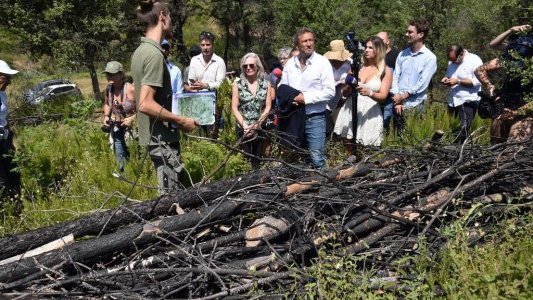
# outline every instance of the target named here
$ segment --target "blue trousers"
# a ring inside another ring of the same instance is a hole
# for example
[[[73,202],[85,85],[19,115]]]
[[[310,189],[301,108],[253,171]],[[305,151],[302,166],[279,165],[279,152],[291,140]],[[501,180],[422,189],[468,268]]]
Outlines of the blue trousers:
[[[310,157],[311,163],[314,168],[321,170],[326,168],[325,150],[326,132],[326,112],[322,113],[312,114],[306,116],[305,131],[305,135]]]
[[[125,167],[126,161],[129,157],[129,153],[125,139],[126,129],[125,127],[114,126],[111,132],[113,140],[113,146],[118,166],[119,171],[123,172]]]

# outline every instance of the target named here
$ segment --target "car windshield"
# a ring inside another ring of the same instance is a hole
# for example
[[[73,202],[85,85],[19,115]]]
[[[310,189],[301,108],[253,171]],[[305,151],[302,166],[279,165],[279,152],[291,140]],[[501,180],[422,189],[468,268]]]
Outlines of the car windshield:
[[[44,95],[46,95],[50,90],[50,88],[45,88],[43,89],[42,89],[36,92],[35,96],[38,97]]]

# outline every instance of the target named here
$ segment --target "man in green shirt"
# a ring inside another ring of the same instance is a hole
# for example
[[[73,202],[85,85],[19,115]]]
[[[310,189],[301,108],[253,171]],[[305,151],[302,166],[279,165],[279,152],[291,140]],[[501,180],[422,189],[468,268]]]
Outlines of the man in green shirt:
[[[175,115],[171,113],[172,99],[172,90],[169,72],[165,64],[163,50],[160,45],[163,39],[171,34],[171,18],[168,6],[164,1],[141,1],[137,11],[137,16],[140,22],[146,25],[145,37],[141,38],[141,43],[132,56],[131,68],[135,89],[135,97],[137,105],[137,119],[139,130],[139,141],[141,145],[146,147],[156,168],[158,180],[158,187],[161,194],[173,192],[179,188],[179,179],[178,175],[182,168],[180,162],[180,154],[179,133],[170,125],[176,125],[180,129],[186,132],[193,131],[198,124],[194,119]]]

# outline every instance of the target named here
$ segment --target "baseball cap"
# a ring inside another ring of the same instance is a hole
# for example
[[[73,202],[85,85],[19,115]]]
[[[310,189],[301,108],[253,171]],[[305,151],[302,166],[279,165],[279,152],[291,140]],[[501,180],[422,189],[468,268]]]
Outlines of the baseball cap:
[[[117,61],[111,61],[109,62],[108,62],[103,73],[107,73],[114,74],[119,72],[123,72],[123,65]]]
[[[18,70],[11,69],[7,63],[5,61],[1,60],[0,61],[0,73],[6,74],[9,75],[13,75],[19,72]]]

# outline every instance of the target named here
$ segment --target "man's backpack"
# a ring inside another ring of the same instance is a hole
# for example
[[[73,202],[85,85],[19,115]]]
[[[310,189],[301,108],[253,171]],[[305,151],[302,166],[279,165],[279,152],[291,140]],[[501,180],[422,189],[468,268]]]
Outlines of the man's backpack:
[[[529,58],[533,56],[533,34],[530,33],[526,35],[513,35],[509,40],[509,42],[506,48],[506,51],[503,57],[510,60],[516,60],[512,55],[512,53],[516,53],[522,58]]]

